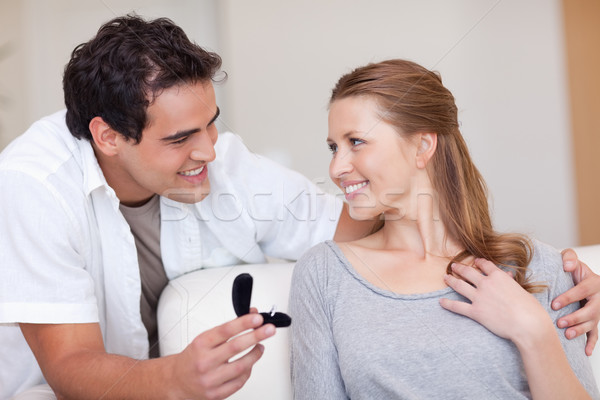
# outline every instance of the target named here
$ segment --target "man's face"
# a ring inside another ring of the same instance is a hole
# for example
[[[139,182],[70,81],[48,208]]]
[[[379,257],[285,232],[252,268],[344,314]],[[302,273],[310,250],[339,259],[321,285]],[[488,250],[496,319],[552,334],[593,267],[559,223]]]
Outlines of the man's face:
[[[133,206],[142,204],[156,193],[183,203],[196,203],[205,198],[211,191],[207,173],[209,163],[215,159],[214,146],[219,136],[214,122],[220,113],[216,105],[214,89],[211,82],[200,82],[195,84],[187,84],[170,88],[163,91],[147,109],[149,123],[142,133],[142,140],[138,145],[118,135],[118,173],[113,175],[111,184],[123,204]]]

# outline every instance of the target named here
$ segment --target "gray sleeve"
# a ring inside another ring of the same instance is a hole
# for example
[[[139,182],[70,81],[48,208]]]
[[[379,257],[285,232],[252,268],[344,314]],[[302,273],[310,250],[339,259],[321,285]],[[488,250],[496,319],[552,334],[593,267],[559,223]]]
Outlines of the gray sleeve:
[[[592,398],[596,399],[600,397],[590,363],[584,349],[586,341],[585,334],[571,341],[565,337],[565,329],[558,328],[557,323],[559,318],[575,311],[579,308],[579,304],[572,304],[557,311],[552,310],[551,303],[553,299],[574,286],[571,274],[564,272],[560,253],[550,246],[539,242],[534,242],[535,247],[533,260],[530,265],[531,270],[534,275],[533,280],[547,285],[547,290],[535,296],[546,309],[554,323],[562,345],[572,369]]]
[[[294,271],[291,285],[289,309],[293,322],[291,326],[291,375],[294,392],[294,399],[300,400],[329,399],[327,400],[347,399],[343,382],[338,363],[338,357],[331,329],[331,306],[327,301],[327,246],[321,244],[312,249],[297,262]]]

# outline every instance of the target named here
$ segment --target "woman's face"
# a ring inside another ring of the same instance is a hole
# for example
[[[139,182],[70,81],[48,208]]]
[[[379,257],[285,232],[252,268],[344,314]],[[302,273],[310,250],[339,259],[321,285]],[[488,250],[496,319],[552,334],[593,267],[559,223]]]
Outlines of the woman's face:
[[[348,97],[333,102],[330,107],[328,144],[333,154],[329,169],[330,177],[342,190],[350,207],[350,214],[352,218],[360,220],[376,218],[383,213],[404,216],[409,211],[412,185],[417,172],[416,158],[417,154],[417,147],[410,138],[403,137],[395,127],[381,120],[378,114],[379,109],[375,101],[367,97]]]

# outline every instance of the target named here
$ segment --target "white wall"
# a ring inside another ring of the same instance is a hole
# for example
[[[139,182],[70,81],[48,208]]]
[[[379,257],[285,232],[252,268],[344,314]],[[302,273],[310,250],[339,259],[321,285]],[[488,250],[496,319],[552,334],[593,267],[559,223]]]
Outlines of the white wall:
[[[36,119],[63,107],[61,84],[62,71],[74,46],[92,37],[102,22],[132,10],[146,17],[167,16],[178,22],[195,41],[222,54],[229,79],[216,92],[222,109],[221,129],[230,129],[242,135],[251,149],[268,155],[300,171],[317,182],[326,182],[329,154],[325,146],[327,101],[330,89],[340,75],[363,63],[395,57],[408,58],[440,72],[457,99],[463,132],[492,193],[495,219],[500,229],[525,231],[559,247],[577,244],[563,44],[560,0],[429,0],[419,1],[401,0],[354,2],[339,0],[306,0],[298,3],[273,0],[181,0],[174,2],[166,0],[1,0],[0,5],[0,46],[9,41],[14,51],[0,63],[0,148]]]
[[[577,244],[576,235],[565,65],[559,0],[503,0],[431,0],[418,2],[409,0],[354,2],[341,0],[290,2],[255,0],[248,2],[227,0],[219,3],[219,29],[226,69],[231,76],[226,86],[222,120],[227,127],[243,135],[251,149],[279,160],[320,182],[326,177],[329,155],[325,145],[326,129],[326,106],[330,90],[340,75],[359,65],[388,58],[408,58],[440,72],[445,83],[456,96],[463,131],[477,164],[486,179],[493,197],[494,216],[498,229],[524,231],[559,247]]]
[[[117,16],[133,12],[149,18],[158,17],[169,17],[181,26],[191,39],[212,50],[218,50],[216,11],[216,0],[179,0],[175,2],[166,0],[0,0],[0,46],[5,42],[9,44],[12,51],[4,60],[0,60],[0,96],[4,95],[8,100],[0,104],[0,149],[37,119],[64,107],[62,88],[62,76],[64,68],[74,47],[94,36],[101,24]]]
[[[0,4],[0,150],[6,145],[12,136],[12,132],[20,132],[25,126],[26,116],[24,87],[27,78],[23,72],[23,66],[27,63],[24,59],[23,45],[24,41],[21,30],[22,16],[20,3],[15,0],[4,0]]]

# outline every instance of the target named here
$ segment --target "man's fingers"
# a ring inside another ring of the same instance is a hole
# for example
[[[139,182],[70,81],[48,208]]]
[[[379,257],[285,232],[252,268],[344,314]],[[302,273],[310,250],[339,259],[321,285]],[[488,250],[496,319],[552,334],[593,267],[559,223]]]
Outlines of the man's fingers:
[[[205,394],[205,398],[210,399],[225,399],[240,390],[249,378],[249,375],[238,376],[238,377],[223,384],[214,388],[207,390]]]
[[[592,321],[586,321],[586,322],[576,325],[569,327],[565,332],[565,336],[569,339],[573,339],[582,335],[585,334],[593,329],[596,324]]]
[[[567,328],[571,327],[590,321],[592,324],[590,328],[593,328],[593,325],[597,320],[594,319],[594,313],[590,310],[586,308],[581,308],[574,312],[565,316],[561,317],[557,322],[557,326],[560,328]]]
[[[205,348],[214,348],[226,342],[231,338],[247,330],[257,328],[263,323],[263,319],[261,315],[256,313],[251,313],[228,322],[209,330],[201,334],[193,340],[199,346]]]
[[[578,259],[577,255],[574,250],[569,248],[570,249],[566,249],[561,252],[563,263],[563,267],[566,272],[573,272],[577,265]]]
[[[583,300],[590,296],[596,294],[595,285],[592,278],[590,278],[580,282],[579,284],[573,287],[564,293],[555,298],[552,303],[552,307],[555,311],[569,304]]]
[[[277,329],[271,324],[267,324],[259,328],[249,331],[237,336],[215,349],[213,355],[217,360],[225,362],[262,341],[274,335]]]
[[[585,349],[586,355],[591,356],[598,340],[598,326],[596,325],[592,330],[587,333],[587,340]]]
[[[258,313],[246,315],[206,331],[197,336],[189,345],[191,351],[197,361],[196,366],[197,372],[201,374],[206,374],[214,370],[223,364],[228,362],[232,357],[254,345],[267,336],[272,331],[259,326],[263,323],[263,317]],[[239,333],[249,331],[241,335]],[[232,346],[230,342],[234,343]]]
[[[242,357],[226,364],[225,364],[216,371],[217,372],[222,383],[215,388],[214,393],[206,393],[215,397],[216,398],[226,398],[241,389],[242,387],[251,376],[251,371],[254,365],[262,356],[264,352],[264,345],[258,344],[249,352]]]
[[[211,398],[220,399],[225,398],[239,389],[249,377],[254,363],[262,356],[264,347],[259,342],[275,334],[275,327],[271,324],[262,325],[263,319],[260,314],[249,314],[204,332],[195,338],[185,351],[192,369],[191,378],[188,382],[196,392],[205,394],[204,398]]]

